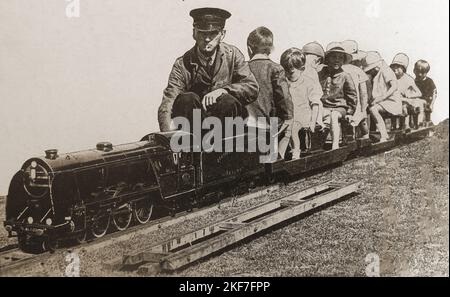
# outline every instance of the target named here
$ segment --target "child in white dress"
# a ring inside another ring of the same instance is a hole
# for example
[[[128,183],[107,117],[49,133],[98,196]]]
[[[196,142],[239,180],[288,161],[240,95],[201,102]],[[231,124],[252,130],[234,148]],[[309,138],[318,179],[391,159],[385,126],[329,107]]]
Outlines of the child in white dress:
[[[305,72],[305,57],[301,50],[296,48],[290,48],[282,54],[280,63],[284,68],[288,80],[289,90],[294,107],[294,116],[292,122],[286,121],[288,126],[284,137],[279,144],[279,153],[283,159],[291,137],[293,142],[293,159],[300,159],[301,147],[299,133],[301,129],[308,129],[313,133],[317,124],[321,124],[319,112],[321,103],[321,98],[323,94],[321,85],[318,80],[313,78]]]

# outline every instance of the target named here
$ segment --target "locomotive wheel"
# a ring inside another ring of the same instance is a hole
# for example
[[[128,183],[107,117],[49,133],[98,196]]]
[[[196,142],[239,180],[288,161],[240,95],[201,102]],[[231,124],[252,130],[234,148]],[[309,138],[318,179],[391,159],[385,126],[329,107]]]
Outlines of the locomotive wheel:
[[[26,253],[36,253],[37,251],[35,243],[34,245],[24,236],[18,236],[18,245],[20,250]]]
[[[114,226],[118,231],[122,231],[126,230],[129,226],[132,220],[133,214],[131,210],[131,208],[129,204],[127,204],[122,207],[121,207],[115,211],[117,212],[112,216]]]
[[[57,247],[57,241],[56,241],[52,239],[47,239],[42,241],[42,251],[49,251],[50,253],[54,253],[56,251]]]
[[[147,200],[143,200],[136,202],[136,203],[133,209],[133,215],[136,221],[141,224],[146,224],[150,219],[152,215],[153,211],[153,203]]]
[[[39,254],[45,252],[46,250],[44,243],[44,239],[40,238],[28,238],[28,239],[24,236],[19,236],[18,238],[18,242],[19,248],[20,250],[26,253],[35,254]]]
[[[109,214],[104,214],[100,216],[92,223],[91,230],[92,235],[96,238],[100,238],[104,236],[107,232],[111,220]]]

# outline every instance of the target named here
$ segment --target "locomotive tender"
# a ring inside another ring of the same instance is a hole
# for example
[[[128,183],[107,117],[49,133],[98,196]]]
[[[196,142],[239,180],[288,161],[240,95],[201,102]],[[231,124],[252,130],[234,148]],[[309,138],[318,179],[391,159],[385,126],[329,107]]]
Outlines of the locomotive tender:
[[[127,229],[133,220],[139,224],[146,224],[152,217],[155,207],[163,207],[173,214],[182,209],[190,209],[201,204],[219,200],[225,196],[233,195],[241,188],[248,189],[257,184],[273,182],[276,177],[302,174],[316,169],[343,162],[351,156],[374,153],[394,147],[405,140],[409,141],[426,137],[434,129],[430,122],[430,126],[411,132],[400,130],[390,132],[392,140],[385,143],[373,143],[369,140],[356,139],[352,136],[343,135],[344,141],[339,150],[325,150],[323,135],[313,135],[311,149],[299,159],[290,161],[280,160],[270,164],[260,164],[260,153],[245,152],[239,153],[198,152],[192,148],[176,153],[171,150],[170,142],[173,136],[181,131],[149,134],[138,142],[114,146],[110,143],[98,143],[95,149],[58,155],[57,150],[47,150],[45,157],[28,159],[12,179],[6,201],[6,218],[4,225],[10,237],[17,236],[20,249],[27,251],[53,250],[59,240],[71,238],[79,242],[85,241],[87,236],[99,238],[105,235],[110,228],[121,231]],[[234,137],[237,144],[237,137],[253,137],[246,134]]]

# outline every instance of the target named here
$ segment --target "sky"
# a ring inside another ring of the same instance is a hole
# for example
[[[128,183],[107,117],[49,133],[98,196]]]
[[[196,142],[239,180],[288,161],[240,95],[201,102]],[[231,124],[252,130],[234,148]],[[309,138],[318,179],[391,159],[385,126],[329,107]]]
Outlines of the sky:
[[[191,9],[206,6],[227,9],[233,14],[227,23],[225,42],[235,45],[246,54],[246,40],[249,33],[258,26],[266,26],[274,32],[275,49],[271,56],[277,63],[283,51],[291,47],[302,47],[306,42],[317,41],[326,46],[330,41],[357,40],[361,50],[378,50],[389,64],[397,52],[408,53],[411,62],[408,71],[411,75],[413,63],[419,59],[427,59],[431,65],[430,75],[436,83],[439,94],[432,119],[436,124],[448,117],[448,84],[449,20],[447,0],[269,0],[210,0],[128,0],[0,0],[0,7],[0,139],[0,195],[7,194],[10,179],[27,158],[43,155],[46,149],[57,148],[61,153],[93,148],[100,140],[119,144],[137,141],[148,133],[158,131],[157,112],[173,62],[193,46]],[[79,16],[76,10],[66,10],[79,1]]]

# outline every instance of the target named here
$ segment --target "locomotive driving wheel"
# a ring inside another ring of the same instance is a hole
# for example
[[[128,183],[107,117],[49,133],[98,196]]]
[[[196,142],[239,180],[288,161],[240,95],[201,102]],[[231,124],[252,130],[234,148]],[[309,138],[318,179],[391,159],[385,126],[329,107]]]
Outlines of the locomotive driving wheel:
[[[150,219],[152,215],[153,211],[153,203],[149,200],[151,199],[143,199],[135,203],[133,210],[133,215],[136,221],[141,224],[146,224]]]
[[[111,219],[110,215],[107,213],[101,213],[96,216],[96,218],[92,224],[91,228],[91,232],[94,237],[96,238],[100,238],[104,236],[107,232]]]
[[[35,254],[39,254],[45,252],[44,240],[41,238],[27,238],[27,236],[18,236],[18,243],[20,250],[21,250],[27,253]]]
[[[114,212],[112,216],[114,226],[118,231],[122,231],[126,230],[129,226],[132,220],[133,214],[131,210],[131,207],[129,203],[127,203],[117,208]]]
[[[42,240],[42,245],[41,243],[42,249],[42,251],[49,251],[50,253],[54,253],[57,248],[57,241],[53,239],[49,238],[48,239]]]

